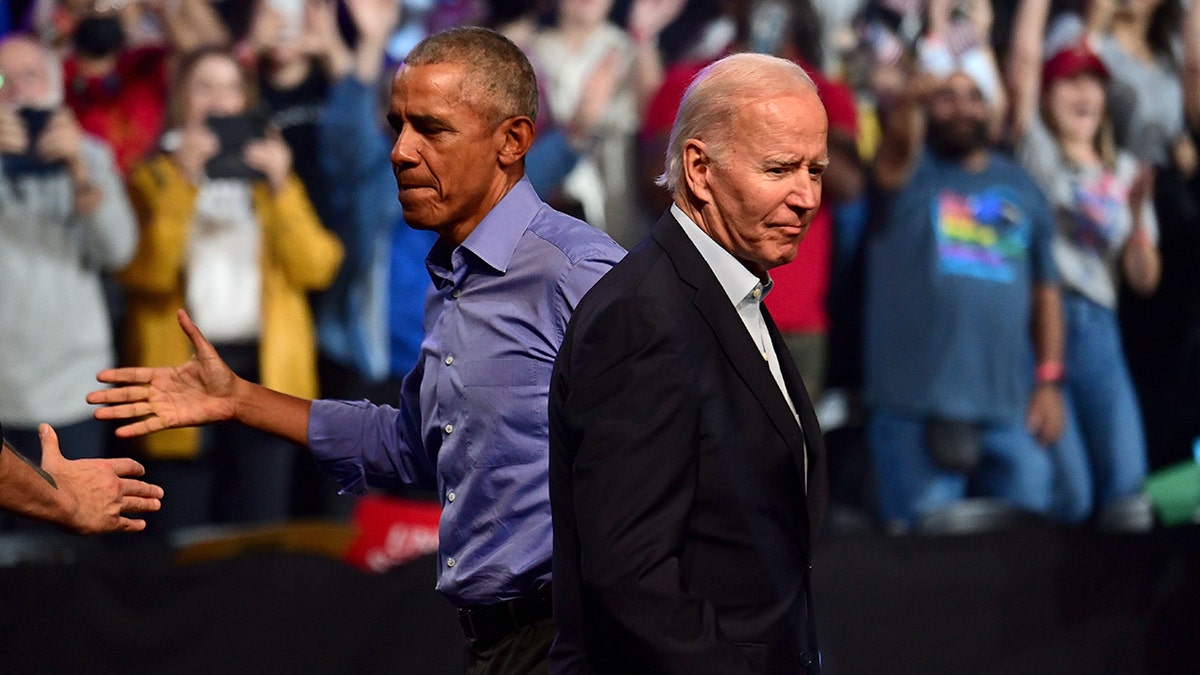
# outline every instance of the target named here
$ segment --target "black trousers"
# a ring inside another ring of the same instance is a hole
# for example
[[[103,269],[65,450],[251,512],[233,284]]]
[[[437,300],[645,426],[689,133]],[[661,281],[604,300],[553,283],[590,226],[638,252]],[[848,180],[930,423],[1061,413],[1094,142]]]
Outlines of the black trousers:
[[[548,654],[554,635],[553,619],[547,618],[519,629],[484,650],[477,650],[468,643],[464,650],[464,674],[469,675],[540,675],[548,672]]]

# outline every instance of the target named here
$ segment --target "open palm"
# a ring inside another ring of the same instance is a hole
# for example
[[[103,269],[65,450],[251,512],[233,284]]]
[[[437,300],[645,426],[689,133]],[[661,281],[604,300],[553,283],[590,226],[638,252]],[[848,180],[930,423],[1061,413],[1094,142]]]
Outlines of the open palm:
[[[95,418],[105,420],[138,420],[119,427],[116,435],[126,438],[140,436],[164,429],[199,425],[228,420],[234,416],[233,396],[239,379],[229,368],[184,311],[180,310],[178,316],[180,326],[193,344],[195,353],[186,363],[169,367],[137,367],[110,369],[98,373],[97,380],[115,387],[88,393],[87,402],[106,406],[96,410]]]

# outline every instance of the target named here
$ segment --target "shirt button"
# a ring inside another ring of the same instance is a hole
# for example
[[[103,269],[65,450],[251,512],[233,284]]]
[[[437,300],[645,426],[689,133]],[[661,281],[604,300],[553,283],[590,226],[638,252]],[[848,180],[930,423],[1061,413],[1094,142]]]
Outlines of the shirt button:
[[[446,365],[452,365],[454,361],[454,357],[452,356],[447,356],[444,361]]]
[[[455,501],[456,497],[455,493],[451,491],[447,495],[447,501],[451,503]]]
[[[452,291],[451,295],[453,299],[454,297],[455,299],[459,298],[462,292],[460,289],[456,288]]]
[[[447,567],[453,568],[456,565],[456,563],[455,559],[451,557],[447,559],[446,563]]]
[[[453,425],[448,423],[444,427],[444,431],[447,435],[452,433],[454,429]]]
[[[762,290],[758,288],[755,288],[752,292],[752,297],[756,299],[760,297],[762,294]]]

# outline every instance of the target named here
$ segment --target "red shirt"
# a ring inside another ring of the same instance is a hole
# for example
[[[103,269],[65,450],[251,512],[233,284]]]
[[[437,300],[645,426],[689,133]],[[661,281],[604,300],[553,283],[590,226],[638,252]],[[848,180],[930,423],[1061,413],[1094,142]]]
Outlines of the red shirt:
[[[64,62],[64,81],[67,105],[73,110],[82,128],[87,132],[106,141],[113,149],[117,165],[124,176],[154,148],[162,131],[166,113],[168,88],[165,62],[166,50],[158,47],[144,47],[126,51],[120,55],[114,74],[101,78],[86,78],[79,74],[77,60],[73,57]]]

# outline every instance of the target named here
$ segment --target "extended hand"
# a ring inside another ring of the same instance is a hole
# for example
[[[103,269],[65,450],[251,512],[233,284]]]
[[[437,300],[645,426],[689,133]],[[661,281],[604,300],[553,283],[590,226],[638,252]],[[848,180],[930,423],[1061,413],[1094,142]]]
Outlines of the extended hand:
[[[133,367],[104,370],[97,375],[98,381],[119,386],[89,393],[86,398],[89,403],[106,405],[95,410],[95,418],[103,420],[140,420],[118,427],[116,435],[125,438],[140,436],[164,429],[199,425],[233,419],[235,414],[234,393],[240,380],[219,357],[216,351],[190,319],[182,308],[178,313],[179,324],[192,343],[195,353],[186,363],[171,367]]]
[[[127,513],[158,511],[161,506],[160,500],[164,495],[162,488],[136,479],[145,474],[142,465],[129,458],[68,460],[61,454],[56,433],[48,424],[41,424],[38,429],[41,440],[42,458],[41,468],[54,479],[58,493],[62,496],[63,514],[59,524],[76,534],[93,534],[140,531],[145,528],[145,521],[123,516]]]

